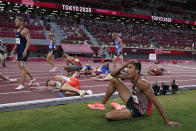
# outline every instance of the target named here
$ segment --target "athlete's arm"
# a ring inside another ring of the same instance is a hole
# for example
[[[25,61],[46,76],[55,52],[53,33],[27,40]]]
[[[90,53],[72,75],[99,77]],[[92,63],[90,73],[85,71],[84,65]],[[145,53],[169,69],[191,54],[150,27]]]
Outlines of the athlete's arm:
[[[67,81],[59,75],[55,75],[57,76],[54,76],[54,80],[57,81],[61,82],[61,85],[63,82],[63,84]]]
[[[17,47],[17,44],[16,44],[13,49],[11,53],[13,54],[15,51]]]
[[[158,112],[159,112],[163,119],[166,125],[173,126],[180,126],[182,125],[176,122],[172,122],[168,121],[166,117],[162,107],[158,100],[156,98],[152,91],[151,86],[150,88],[150,84],[148,84],[148,83],[143,81],[141,85],[142,89],[146,95],[155,106]]]
[[[130,62],[129,62],[125,64],[118,69],[111,71],[111,76],[116,78],[117,77],[118,77],[121,71],[122,70],[130,64]]]
[[[52,42],[53,45],[55,41],[54,39],[55,38],[51,36],[50,38]]]
[[[25,37],[27,41],[27,43],[23,53],[23,58],[27,56],[27,52],[30,46],[30,34],[28,29],[26,28],[25,27],[21,33],[21,35]]]

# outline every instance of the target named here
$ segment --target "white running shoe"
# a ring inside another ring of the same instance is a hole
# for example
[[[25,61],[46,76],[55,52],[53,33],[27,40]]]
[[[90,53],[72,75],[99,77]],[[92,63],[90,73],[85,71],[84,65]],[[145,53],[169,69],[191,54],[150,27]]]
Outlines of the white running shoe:
[[[56,65],[54,68],[49,71],[50,72],[55,72],[57,69]]]
[[[9,80],[5,82],[7,83],[12,83],[17,81],[17,79],[9,79]]]
[[[86,93],[88,95],[92,95],[93,94],[91,90],[87,90]]]
[[[36,81],[35,77],[32,81],[31,79],[28,85],[30,86]]]
[[[40,87],[40,84],[39,83],[35,83],[36,86],[39,87]]]
[[[25,87],[22,85],[20,85],[16,88],[14,89],[18,90],[23,89]]]
[[[80,90],[80,96],[83,97],[85,96],[85,91],[84,90]]]

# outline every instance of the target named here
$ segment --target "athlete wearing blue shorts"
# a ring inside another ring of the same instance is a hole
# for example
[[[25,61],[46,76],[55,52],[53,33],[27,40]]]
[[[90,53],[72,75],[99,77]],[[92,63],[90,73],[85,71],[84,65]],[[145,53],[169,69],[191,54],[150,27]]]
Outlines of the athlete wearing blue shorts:
[[[49,47],[49,52],[47,58],[47,62],[53,66],[53,70],[52,68],[49,72],[55,72],[57,68],[56,64],[55,66],[54,58],[54,54],[56,47],[55,43],[54,34],[53,33],[49,33],[50,42]]]
[[[28,50],[30,46],[30,34],[28,29],[26,28],[24,28],[24,21],[22,17],[16,17],[15,22],[16,28],[17,26],[16,39],[16,44],[12,52],[12,53],[17,54],[17,58],[19,69],[20,69],[22,73],[21,84],[16,88],[14,89],[23,89],[24,87],[26,76],[27,75],[29,76],[30,80],[29,86],[30,85],[32,85],[35,81],[35,80],[29,71],[26,66],[26,62],[29,55],[29,51]]]
[[[113,59],[113,69],[116,69],[116,63],[117,59],[120,59],[120,64],[123,65],[123,53],[122,55],[123,47],[124,47],[122,43],[122,40],[118,37],[116,33],[113,33],[112,36],[113,39],[115,40],[114,43],[116,47],[116,49]]]

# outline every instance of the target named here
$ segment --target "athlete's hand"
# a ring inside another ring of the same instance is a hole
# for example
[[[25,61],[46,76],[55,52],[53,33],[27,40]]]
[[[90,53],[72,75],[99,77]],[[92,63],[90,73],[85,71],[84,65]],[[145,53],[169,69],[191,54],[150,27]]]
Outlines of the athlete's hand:
[[[182,125],[177,122],[169,122],[169,120],[166,124],[169,126],[176,127],[174,126],[180,127]]]
[[[23,53],[23,56],[21,57],[25,58],[27,56],[27,52],[25,50]]]
[[[11,53],[13,56],[15,51],[15,50],[14,49]]]

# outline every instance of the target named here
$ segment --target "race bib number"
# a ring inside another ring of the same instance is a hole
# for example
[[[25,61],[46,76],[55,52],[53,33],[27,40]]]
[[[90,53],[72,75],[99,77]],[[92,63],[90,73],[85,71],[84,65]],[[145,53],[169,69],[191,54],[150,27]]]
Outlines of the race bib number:
[[[20,38],[16,38],[16,44],[20,44]]]
[[[139,104],[139,101],[137,96],[136,95],[132,95],[133,101],[138,104]]]

